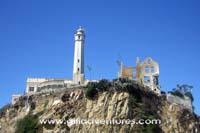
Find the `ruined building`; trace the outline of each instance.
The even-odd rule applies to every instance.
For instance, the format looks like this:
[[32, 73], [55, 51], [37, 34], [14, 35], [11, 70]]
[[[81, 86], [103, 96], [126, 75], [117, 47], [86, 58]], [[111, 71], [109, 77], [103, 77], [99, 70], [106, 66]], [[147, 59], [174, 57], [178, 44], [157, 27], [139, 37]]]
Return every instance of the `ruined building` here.
[[152, 59], [152, 58], [149, 57], [147, 58], [142, 62], [140, 62], [139, 58], [137, 59], [136, 64], [136, 80], [138, 80], [138, 81], [143, 83], [145, 86], [149, 86], [153, 92], [160, 93], [159, 80], [158, 81], [159, 75], [159, 66], [157, 62]]
[[120, 63], [120, 72], [118, 73], [118, 77], [133, 79], [134, 79], [143, 84], [145, 85], [143, 86], [148, 86], [152, 91], [158, 94], [160, 93], [160, 89], [159, 82], [158, 77], [159, 79], [159, 66], [157, 62], [155, 61], [150, 57], [149, 57], [142, 61], [142, 63], [138, 57], [136, 60], [136, 66], [134, 67], [128, 66], [130, 67], [125, 66], [124, 67], [122, 63]]
[[129, 66], [131, 67], [128, 66], [124, 66], [122, 62], [119, 63], [120, 69], [120, 70], [118, 74], [118, 77], [124, 78], [133, 79], [133, 71], [134, 67]]

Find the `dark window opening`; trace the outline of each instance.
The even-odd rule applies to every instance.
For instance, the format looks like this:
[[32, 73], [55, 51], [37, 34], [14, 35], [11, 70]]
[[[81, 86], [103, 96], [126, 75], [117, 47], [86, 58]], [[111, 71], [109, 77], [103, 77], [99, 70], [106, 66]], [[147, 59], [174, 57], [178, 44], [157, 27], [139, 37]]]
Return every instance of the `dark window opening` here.
[[77, 69], [78, 71], [79, 73], [79, 68]]
[[78, 60], [78, 64], [80, 62], [79, 58]]
[[29, 91], [33, 92], [34, 91], [34, 87], [29, 87]]
[[145, 83], [146, 82], [150, 82], [150, 77], [146, 76], [144, 78]]
[[153, 80], [154, 84], [157, 85], [159, 84], [158, 77], [159, 76], [155, 76]]

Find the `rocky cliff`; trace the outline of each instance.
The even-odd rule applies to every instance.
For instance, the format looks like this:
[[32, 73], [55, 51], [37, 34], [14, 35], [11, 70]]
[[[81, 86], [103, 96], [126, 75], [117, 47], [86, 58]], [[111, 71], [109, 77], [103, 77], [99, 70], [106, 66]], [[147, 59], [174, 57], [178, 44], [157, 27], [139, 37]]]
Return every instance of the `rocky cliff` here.
[[[96, 92], [93, 96], [89, 98], [85, 96], [87, 89], [86, 87], [82, 87], [64, 90], [61, 92], [40, 94], [29, 96], [23, 96], [16, 104], [9, 107], [4, 111], [1, 112], [0, 121], [1, 126], [0, 131], [2, 133], [27, 132], [26, 131], [41, 133], [52, 131], [76, 133], [107, 133], [114, 132], [112, 133], [154, 132], [177, 133], [189, 133], [193, 132], [195, 133], [200, 132], [199, 117], [192, 112], [184, 108], [180, 105], [167, 102], [165, 93], [159, 96], [151, 92], [146, 88], [136, 83], [130, 83], [133, 85], [127, 84], [125, 85], [128, 91], [117, 89], [117, 87], [112, 85], [109, 87], [113, 89], [101, 91], [96, 88]], [[41, 120], [59, 120], [57, 119], [66, 121], [71, 120], [114, 120], [133, 120], [137, 123], [127, 124], [112, 124], [108, 123], [100, 124], [71, 124], [67, 123], [57, 124], [40, 124]], [[150, 120], [157, 119], [161, 120], [161, 124], [138, 124], [137, 122], [142, 119], [145, 120], [149, 119]]]

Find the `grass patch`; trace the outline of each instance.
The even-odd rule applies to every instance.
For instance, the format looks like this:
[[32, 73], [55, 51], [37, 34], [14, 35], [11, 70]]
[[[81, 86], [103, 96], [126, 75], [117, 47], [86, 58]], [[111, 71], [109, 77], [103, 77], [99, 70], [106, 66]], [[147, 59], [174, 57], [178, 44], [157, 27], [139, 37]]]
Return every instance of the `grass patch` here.
[[29, 114], [22, 119], [17, 122], [17, 126], [16, 133], [35, 133], [35, 132], [37, 128], [38, 120], [38, 116], [36, 115], [31, 115]]

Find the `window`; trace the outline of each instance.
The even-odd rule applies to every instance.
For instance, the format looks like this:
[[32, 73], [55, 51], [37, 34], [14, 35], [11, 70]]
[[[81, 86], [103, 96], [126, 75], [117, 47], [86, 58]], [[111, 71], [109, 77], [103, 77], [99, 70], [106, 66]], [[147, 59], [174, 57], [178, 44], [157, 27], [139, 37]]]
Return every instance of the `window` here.
[[152, 65], [151, 69], [151, 73], [155, 73], [155, 69]]
[[148, 73], [149, 73], [149, 67], [147, 65], [145, 68], [145, 72]]
[[158, 85], [159, 84], [158, 77], [159, 76], [154, 76], [153, 81], [155, 85]]
[[78, 64], [80, 62], [79, 58], [78, 60]]
[[151, 64], [152, 60], [149, 58], [147, 62], [149, 64]]
[[32, 92], [34, 91], [34, 87], [29, 87], [29, 91]]
[[135, 69], [133, 69], [133, 75], [136, 76], [137, 74], [137, 70]]
[[78, 39], [81, 39], [81, 36], [78, 36]]
[[150, 77], [146, 76], [144, 78], [145, 83], [146, 82], [150, 82]]
[[78, 71], [79, 73], [79, 68], [77, 69]]

